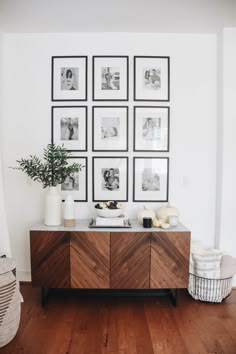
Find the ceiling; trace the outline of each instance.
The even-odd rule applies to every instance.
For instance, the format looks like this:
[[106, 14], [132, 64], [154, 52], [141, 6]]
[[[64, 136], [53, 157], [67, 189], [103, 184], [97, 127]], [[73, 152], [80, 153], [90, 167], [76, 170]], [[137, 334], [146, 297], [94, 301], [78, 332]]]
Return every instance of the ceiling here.
[[204, 33], [218, 32], [224, 27], [236, 27], [236, 0], [0, 0], [0, 32], [7, 32], [107, 32], [192, 32]]

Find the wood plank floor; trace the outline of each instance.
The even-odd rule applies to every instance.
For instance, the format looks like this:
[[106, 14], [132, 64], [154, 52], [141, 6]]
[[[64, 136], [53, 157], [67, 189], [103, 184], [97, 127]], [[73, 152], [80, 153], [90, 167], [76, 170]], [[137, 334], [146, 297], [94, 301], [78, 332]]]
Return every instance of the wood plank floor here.
[[181, 291], [177, 308], [172, 307], [169, 298], [141, 297], [92, 297], [82, 298], [71, 292], [56, 293], [52, 295], [46, 307], [42, 308], [40, 302], [40, 289], [34, 289], [28, 284], [23, 284], [21, 290], [25, 301], [22, 305], [22, 311], [20, 327], [15, 339], [5, 347], [0, 350], [0, 354], [135, 354], [180, 354], [191, 353], [195, 354], [214, 353], [236, 354], [236, 289], [223, 304], [211, 304], [194, 301], [185, 291]]

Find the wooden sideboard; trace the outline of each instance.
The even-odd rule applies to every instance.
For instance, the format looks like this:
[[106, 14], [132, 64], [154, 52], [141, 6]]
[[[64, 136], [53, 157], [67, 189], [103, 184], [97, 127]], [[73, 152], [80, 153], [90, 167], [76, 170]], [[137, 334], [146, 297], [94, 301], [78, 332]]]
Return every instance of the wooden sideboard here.
[[31, 268], [33, 286], [38, 286], [44, 288], [68, 288], [93, 289], [175, 289], [188, 287], [190, 243], [190, 232], [181, 224], [174, 228], [168, 230], [156, 229], [145, 229], [134, 220], [131, 229], [88, 229], [89, 220], [82, 220], [74, 228], [36, 226], [30, 230]]

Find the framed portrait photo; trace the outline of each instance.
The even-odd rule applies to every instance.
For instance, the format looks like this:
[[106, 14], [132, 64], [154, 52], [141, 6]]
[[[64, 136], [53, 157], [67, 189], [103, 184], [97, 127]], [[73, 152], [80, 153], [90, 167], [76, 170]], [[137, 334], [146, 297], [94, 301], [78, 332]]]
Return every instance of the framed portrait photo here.
[[128, 101], [129, 74], [128, 73], [128, 56], [93, 56], [93, 100], [96, 101]]
[[165, 107], [135, 106], [134, 109], [134, 151], [138, 151], [142, 152], [146, 151], [153, 152], [169, 152], [169, 107]]
[[67, 150], [71, 151], [87, 151], [87, 106], [52, 106], [52, 143], [60, 145], [64, 145]]
[[63, 201], [65, 200], [68, 194], [72, 195], [73, 198], [75, 202], [87, 202], [88, 198], [87, 197], [88, 193], [87, 178], [87, 157], [75, 157], [73, 156], [69, 158], [71, 164], [76, 163], [80, 163], [83, 167], [81, 171], [77, 173], [75, 173], [71, 176], [66, 178], [65, 182], [61, 185], [61, 192]]
[[107, 201], [111, 200], [122, 201], [128, 201], [128, 157], [93, 157], [93, 201]]
[[53, 56], [52, 59], [52, 101], [87, 101], [87, 56]]
[[92, 132], [93, 136], [92, 151], [128, 151], [128, 106], [93, 106], [93, 114], [92, 118], [93, 130]]
[[170, 57], [143, 56], [134, 56], [134, 101], [169, 101], [170, 91], [169, 87], [170, 75], [169, 76], [170, 68]]
[[169, 158], [165, 157], [134, 157], [133, 164], [133, 174], [134, 178], [133, 183], [133, 201], [140, 202], [164, 202], [168, 201], [169, 170]]

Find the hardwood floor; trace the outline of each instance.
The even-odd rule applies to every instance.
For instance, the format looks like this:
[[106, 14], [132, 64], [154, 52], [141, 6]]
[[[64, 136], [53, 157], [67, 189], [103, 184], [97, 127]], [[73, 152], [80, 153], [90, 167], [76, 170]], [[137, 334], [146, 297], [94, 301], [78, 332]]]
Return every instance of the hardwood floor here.
[[142, 297], [80, 297], [72, 292], [57, 292], [53, 294], [45, 308], [41, 308], [40, 297], [40, 289], [34, 289], [28, 284], [22, 284], [21, 289], [25, 301], [22, 305], [22, 311], [20, 327], [15, 339], [5, 347], [0, 349], [0, 354], [149, 354], [182, 354], [189, 353], [193, 354], [216, 353], [236, 354], [236, 289], [223, 304], [211, 304], [194, 301], [184, 290], [180, 292], [178, 307], [174, 308], [168, 298]]

